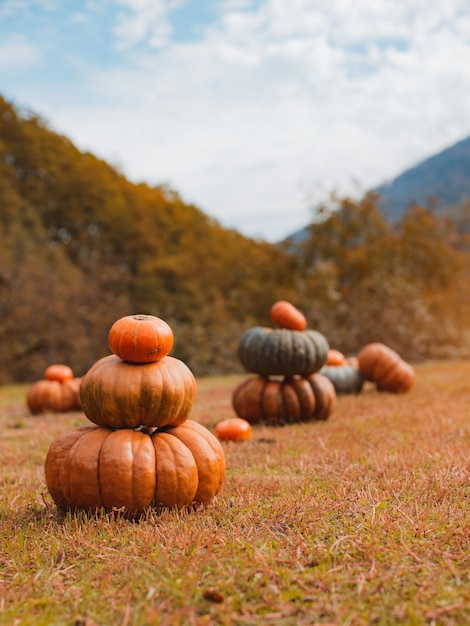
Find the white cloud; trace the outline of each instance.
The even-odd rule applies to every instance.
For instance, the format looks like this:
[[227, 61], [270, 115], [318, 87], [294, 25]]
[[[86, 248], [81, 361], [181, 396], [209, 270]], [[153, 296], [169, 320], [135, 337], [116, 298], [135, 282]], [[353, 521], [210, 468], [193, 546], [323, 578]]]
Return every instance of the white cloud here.
[[31, 68], [40, 64], [42, 55], [40, 49], [33, 43], [24, 36], [20, 34], [14, 34], [4, 39], [0, 40], [0, 69], [10, 71], [18, 71], [24, 68]]
[[81, 147], [111, 160], [124, 163], [124, 171], [135, 180], [170, 182], [183, 197], [222, 221], [247, 233], [277, 239], [304, 225], [310, 218], [310, 203], [325, 199], [333, 188], [343, 192], [371, 187], [470, 134], [470, 18], [466, 0], [407, 0], [267, 0], [248, 10], [254, 4], [241, 0], [219, 3], [221, 12], [217, 21], [207, 26], [198, 41], [173, 41], [171, 16], [178, 3], [160, 0], [116, 0], [119, 10], [115, 32], [120, 49], [129, 51], [126, 64], [103, 70], [97, 64], [87, 68], [80, 86], [88, 101], [61, 102], [41, 94], [40, 111]]
[[145, 42], [149, 48], [162, 48], [170, 42], [173, 31], [168, 17], [169, 13], [180, 5], [182, 1], [174, 0], [115, 0], [116, 4], [124, 9], [118, 13], [114, 32], [117, 40], [116, 42], [118, 49], [130, 48]]

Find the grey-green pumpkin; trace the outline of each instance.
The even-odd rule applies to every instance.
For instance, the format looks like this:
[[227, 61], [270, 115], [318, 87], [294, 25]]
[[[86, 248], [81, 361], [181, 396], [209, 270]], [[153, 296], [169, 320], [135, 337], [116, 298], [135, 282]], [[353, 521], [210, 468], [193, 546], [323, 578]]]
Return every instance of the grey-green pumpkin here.
[[241, 363], [246, 370], [263, 376], [275, 375], [290, 376], [298, 375], [307, 376], [318, 371], [326, 363], [329, 347], [327, 340], [320, 332], [313, 330], [306, 330], [274, 329], [266, 327], [253, 327], [246, 331], [241, 337], [238, 348], [238, 356]]
[[332, 366], [326, 365], [321, 368], [319, 373], [328, 378], [333, 384], [337, 394], [356, 394], [361, 393], [364, 381], [364, 377], [358, 367], [354, 365], [345, 363], [344, 365]]

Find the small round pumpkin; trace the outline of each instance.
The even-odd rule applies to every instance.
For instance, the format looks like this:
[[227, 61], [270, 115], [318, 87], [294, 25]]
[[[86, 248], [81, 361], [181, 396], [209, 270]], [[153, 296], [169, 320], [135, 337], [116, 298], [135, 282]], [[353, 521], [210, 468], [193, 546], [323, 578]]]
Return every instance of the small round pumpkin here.
[[184, 424], [177, 427], [147, 432], [130, 429], [115, 430], [96, 426], [81, 427], [59, 435], [52, 443], [45, 459], [45, 477], [48, 490], [57, 507], [62, 510], [82, 510], [93, 513], [101, 509], [108, 511], [121, 508], [129, 517], [138, 517], [150, 506], [180, 508], [195, 503], [208, 503], [219, 491], [224, 481], [226, 466], [224, 451], [216, 437], [200, 424], [189, 420]]
[[356, 394], [361, 392], [364, 382], [364, 378], [358, 367], [345, 362], [343, 365], [326, 365], [321, 368], [319, 372], [322, 375], [328, 378], [333, 384], [337, 394]]
[[342, 366], [345, 362], [345, 357], [343, 353], [338, 350], [334, 349], [329, 349], [326, 362], [326, 366]]
[[80, 401], [78, 391], [78, 387], [80, 379], [72, 378], [60, 382], [57, 380], [49, 380], [45, 379], [37, 381], [31, 385], [27, 392], [26, 401], [29, 411], [34, 415], [49, 411], [57, 413], [72, 411], [80, 409]]
[[305, 317], [294, 305], [289, 302], [281, 299], [273, 304], [270, 310], [270, 317], [274, 324], [276, 324], [281, 328], [301, 331], [306, 329], [307, 325], [307, 321]]
[[73, 372], [71, 368], [67, 365], [63, 364], [52, 364], [45, 369], [44, 375], [44, 379], [48, 380], [53, 381], [63, 382], [67, 380], [71, 380], [73, 377]]
[[265, 327], [253, 327], [245, 332], [241, 337], [238, 348], [238, 356], [241, 363], [246, 370], [263, 376], [276, 375], [290, 376], [297, 375], [306, 376], [319, 370], [326, 361], [329, 347], [326, 338], [316, 330], [307, 330], [303, 331], [283, 329], [273, 329]]
[[108, 342], [110, 350], [119, 357], [124, 360], [135, 363], [146, 363], [158, 361], [165, 357], [172, 349], [174, 342], [174, 336], [171, 327], [163, 320], [155, 316], [143, 314], [136, 314], [121, 318], [112, 325], [108, 335]]
[[149, 363], [131, 363], [113, 354], [96, 361], [82, 379], [80, 387], [80, 396], [82, 408], [89, 420], [96, 424], [113, 428], [136, 428], [143, 425], [157, 427], [181, 424], [188, 418], [193, 405], [197, 389], [195, 378], [184, 362], [171, 356]]
[[413, 386], [415, 379], [415, 373], [413, 367], [401, 358], [399, 354], [389, 347], [382, 343], [378, 342], [373, 342], [363, 347], [357, 356], [360, 370], [365, 379], [369, 381], [375, 382], [379, 391], [386, 391], [396, 393], [402, 393], [406, 392]]
[[223, 420], [216, 424], [215, 429], [215, 434], [221, 441], [244, 441], [251, 438], [252, 434], [252, 429], [250, 423], [244, 419], [236, 417]]
[[245, 380], [236, 387], [232, 395], [232, 405], [237, 415], [252, 424], [281, 425], [291, 423], [328, 419], [336, 404], [336, 394], [333, 384], [325, 377], [316, 373], [307, 377], [293, 376], [280, 380], [259, 376]]

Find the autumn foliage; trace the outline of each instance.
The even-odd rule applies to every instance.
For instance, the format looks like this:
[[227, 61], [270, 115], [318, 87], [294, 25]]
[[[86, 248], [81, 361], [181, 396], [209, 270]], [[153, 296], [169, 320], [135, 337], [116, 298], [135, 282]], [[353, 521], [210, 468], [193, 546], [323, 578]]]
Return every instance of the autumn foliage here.
[[0, 344], [2, 348], [0, 382], [37, 380], [49, 363], [68, 363], [80, 377], [96, 361], [109, 353], [106, 336], [114, 320], [138, 311], [167, 320], [178, 338], [171, 354], [187, 363], [196, 375], [242, 371], [235, 354], [239, 338], [248, 327], [270, 325], [269, 310], [274, 301], [292, 301], [305, 316], [309, 326], [317, 329], [344, 354], [354, 354], [367, 343], [381, 341], [409, 360], [470, 356], [469, 279], [469, 258], [463, 205], [458, 231], [451, 220], [436, 217], [429, 208], [411, 207], [399, 224], [390, 225], [378, 209], [376, 196], [369, 194], [357, 202], [345, 198], [310, 227], [309, 237], [300, 247], [254, 240], [224, 228], [193, 205], [187, 204], [169, 187], [131, 183], [113, 167], [89, 153], [80, 152], [67, 138], [50, 130], [46, 122], [29, 111], [19, 110], [0, 97]]

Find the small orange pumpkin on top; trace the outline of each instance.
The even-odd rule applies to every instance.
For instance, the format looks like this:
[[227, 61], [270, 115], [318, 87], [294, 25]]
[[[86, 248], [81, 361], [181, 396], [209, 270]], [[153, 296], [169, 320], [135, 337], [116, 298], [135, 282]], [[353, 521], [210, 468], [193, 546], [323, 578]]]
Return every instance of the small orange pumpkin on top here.
[[270, 312], [270, 317], [273, 323], [282, 328], [293, 330], [305, 330], [307, 326], [307, 321], [304, 315], [291, 303], [285, 300], [276, 301], [271, 307]]
[[344, 365], [346, 359], [343, 353], [338, 350], [329, 348], [325, 365], [330, 366], [339, 366]]
[[109, 330], [108, 341], [110, 350], [123, 360], [134, 363], [147, 363], [162, 360], [171, 350], [174, 343], [174, 335], [170, 326], [163, 320], [155, 316], [143, 314], [136, 314], [123, 317], [116, 321]]

